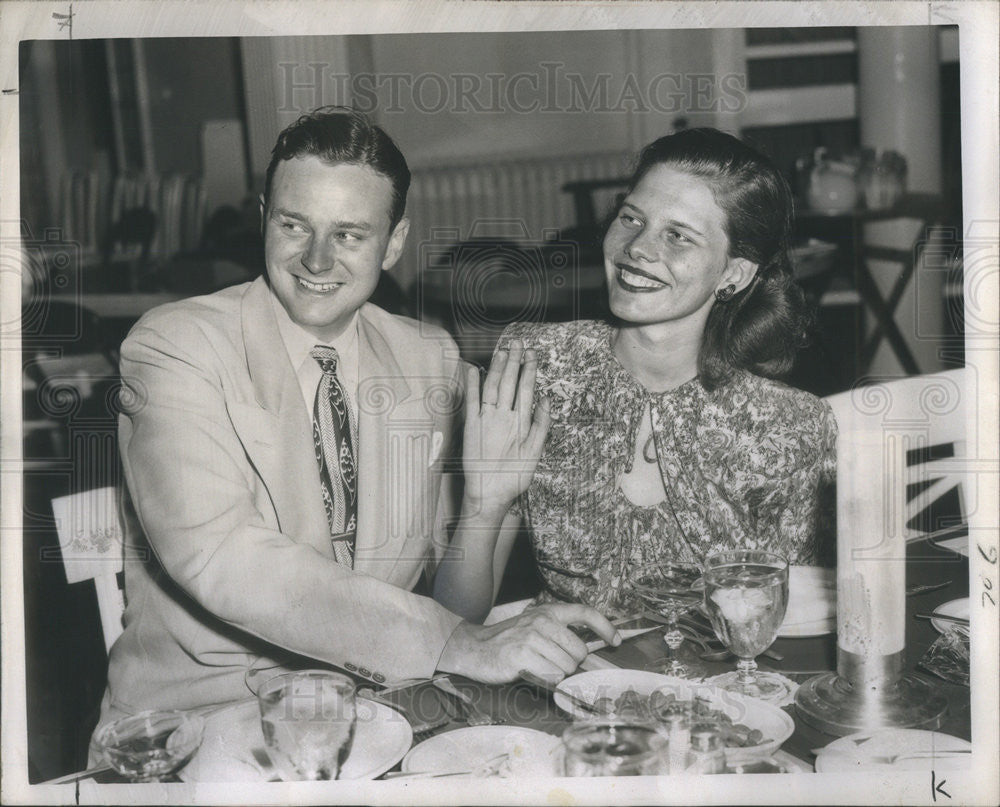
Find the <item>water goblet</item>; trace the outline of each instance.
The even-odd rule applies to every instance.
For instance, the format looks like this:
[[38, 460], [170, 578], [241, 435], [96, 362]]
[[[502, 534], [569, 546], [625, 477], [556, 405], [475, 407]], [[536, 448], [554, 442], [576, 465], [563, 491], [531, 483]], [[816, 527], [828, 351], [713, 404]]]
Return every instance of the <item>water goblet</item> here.
[[781, 678], [771, 673], [758, 672], [755, 659], [773, 643], [784, 617], [788, 599], [788, 561], [779, 554], [756, 550], [734, 550], [714, 554], [705, 561], [705, 605], [717, 637], [738, 657], [737, 670], [714, 679], [713, 683], [723, 689], [766, 700], [780, 701], [787, 693], [787, 687]]
[[576, 722], [563, 731], [562, 739], [564, 756], [563, 769], [566, 776], [592, 777], [599, 776], [661, 775], [668, 773], [668, 738], [658, 726], [639, 721], [611, 717]]
[[702, 570], [697, 564], [662, 561], [657, 561], [641, 566], [637, 571], [633, 584], [634, 591], [646, 607], [666, 620], [664, 639], [668, 650], [660, 672], [679, 677], [700, 677], [704, 674], [705, 668], [696, 662], [694, 653], [686, 653], [683, 661], [680, 656], [685, 637], [678, 627], [678, 618], [690, 610], [702, 600]]
[[112, 722], [102, 727], [95, 738], [95, 743], [114, 771], [134, 782], [159, 782], [167, 779], [189, 761], [201, 744], [205, 722], [200, 716], [180, 711], [145, 711]]
[[344, 675], [320, 670], [308, 670], [277, 675], [263, 684], [257, 694], [261, 717], [262, 731], [269, 756], [284, 781], [337, 779], [342, 765], [350, 751], [353, 738], [356, 718], [354, 683]]

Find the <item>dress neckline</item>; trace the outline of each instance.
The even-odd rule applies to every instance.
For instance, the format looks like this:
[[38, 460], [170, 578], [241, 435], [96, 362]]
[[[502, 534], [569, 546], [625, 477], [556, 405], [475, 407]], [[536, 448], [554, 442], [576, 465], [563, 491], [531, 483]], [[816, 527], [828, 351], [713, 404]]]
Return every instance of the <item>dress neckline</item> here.
[[621, 329], [609, 323], [605, 323], [606, 327], [606, 332], [603, 339], [599, 340], [602, 350], [619, 375], [628, 381], [631, 386], [638, 390], [643, 398], [660, 399], [690, 391], [695, 392], [703, 389], [699, 376], [696, 375], [690, 379], [671, 389], [662, 391], [654, 391], [645, 386], [622, 362], [614, 350], [614, 339]]

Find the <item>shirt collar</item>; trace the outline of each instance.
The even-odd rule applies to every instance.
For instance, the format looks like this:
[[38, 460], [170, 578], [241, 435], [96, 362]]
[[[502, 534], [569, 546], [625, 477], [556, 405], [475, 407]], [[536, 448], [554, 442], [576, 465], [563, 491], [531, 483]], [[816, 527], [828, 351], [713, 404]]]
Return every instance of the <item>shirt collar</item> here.
[[358, 312], [355, 311], [349, 324], [335, 339], [328, 341], [321, 340], [293, 321], [284, 307], [272, 291], [270, 296], [279, 332], [293, 367], [299, 368], [316, 345], [325, 345], [335, 348], [339, 355], [356, 355], [358, 348]]

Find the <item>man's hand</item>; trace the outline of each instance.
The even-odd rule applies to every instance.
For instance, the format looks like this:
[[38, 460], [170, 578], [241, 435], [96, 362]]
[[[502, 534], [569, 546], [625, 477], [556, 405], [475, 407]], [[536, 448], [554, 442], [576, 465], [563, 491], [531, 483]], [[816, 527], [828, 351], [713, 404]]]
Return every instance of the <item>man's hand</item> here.
[[483, 683], [501, 683], [517, 680], [522, 669], [548, 679], [559, 679], [575, 671], [588, 653], [585, 643], [567, 626], [578, 624], [588, 626], [610, 645], [617, 646], [622, 640], [615, 627], [592, 607], [576, 604], [548, 604], [528, 609], [518, 616], [495, 625], [485, 626], [462, 623], [455, 630], [445, 647], [438, 665], [440, 671], [460, 674]]
[[542, 399], [532, 415], [532, 402], [537, 370], [537, 360], [533, 350], [524, 351], [520, 340], [512, 340], [509, 351], [499, 351], [493, 359], [480, 396], [478, 375], [475, 368], [470, 368], [467, 374], [463, 461], [466, 483], [465, 494], [468, 505], [478, 512], [496, 510], [502, 515], [510, 505], [529, 486], [546, 439], [550, 421], [548, 399]]

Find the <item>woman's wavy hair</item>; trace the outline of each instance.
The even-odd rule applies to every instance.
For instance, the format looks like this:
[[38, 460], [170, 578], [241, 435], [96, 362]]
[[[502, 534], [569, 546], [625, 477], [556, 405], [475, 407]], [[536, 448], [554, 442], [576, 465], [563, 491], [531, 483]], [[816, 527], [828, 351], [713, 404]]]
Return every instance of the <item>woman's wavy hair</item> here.
[[797, 352], [805, 343], [811, 322], [801, 288], [795, 283], [788, 254], [793, 217], [792, 197], [788, 184], [769, 159], [739, 139], [712, 128], [693, 128], [660, 138], [644, 147], [629, 183], [630, 193], [651, 168], [663, 164], [708, 181], [717, 203], [725, 214], [730, 257], [747, 259], [759, 267], [751, 284], [724, 303], [715, 300], [708, 318], [698, 360], [698, 371], [703, 384], [709, 391], [727, 382], [737, 367], [761, 376], [778, 379], [791, 369]]

